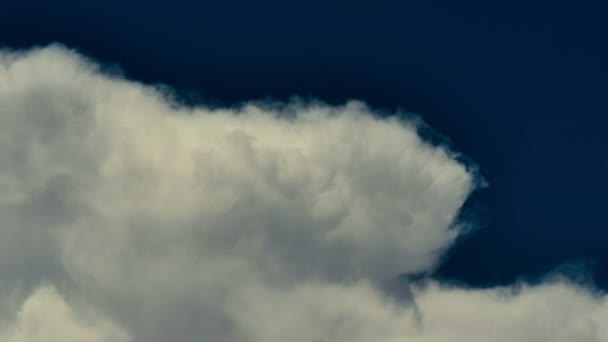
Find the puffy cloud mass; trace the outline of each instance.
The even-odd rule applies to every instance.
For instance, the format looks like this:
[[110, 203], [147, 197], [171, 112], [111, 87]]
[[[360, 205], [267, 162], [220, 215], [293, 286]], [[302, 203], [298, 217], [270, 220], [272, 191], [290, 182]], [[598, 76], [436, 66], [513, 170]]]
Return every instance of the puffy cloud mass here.
[[75, 312], [65, 302], [53, 287], [44, 286], [38, 289], [26, 300], [17, 316], [16, 322], [0, 335], [1, 341], [14, 342], [41, 342], [54, 341], [77, 342], [128, 342], [128, 336], [109, 322], [101, 318], [89, 315], [85, 312]]
[[72, 341], [162, 342], [169, 341], [261, 342], [288, 341], [316, 342], [477, 341], [607, 341], [608, 306], [605, 296], [559, 281], [541, 285], [480, 290], [449, 287], [431, 280], [421, 284], [407, 284], [407, 275], [431, 272], [466, 224], [458, 221], [458, 212], [477, 181], [474, 171], [461, 164], [453, 152], [420, 139], [416, 122], [398, 116], [381, 118], [359, 101], [335, 107], [314, 102], [248, 103], [231, 109], [180, 106], [166, 91], [102, 73], [97, 65], [64, 48], [55, 46], [23, 52], [3, 51], [0, 58], [0, 339], [7, 342]]

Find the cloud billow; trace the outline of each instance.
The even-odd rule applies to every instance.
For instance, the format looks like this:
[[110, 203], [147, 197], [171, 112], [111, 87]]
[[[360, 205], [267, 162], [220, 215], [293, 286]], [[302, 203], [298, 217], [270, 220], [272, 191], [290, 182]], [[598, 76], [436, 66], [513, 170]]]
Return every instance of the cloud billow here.
[[599, 322], [608, 319], [605, 297], [560, 281], [523, 288], [516, 295], [502, 289], [476, 290], [448, 287], [434, 281], [403, 288], [406, 300], [399, 300], [386, 286], [399, 276], [431, 272], [462, 229], [457, 214], [476, 183], [476, 175], [459, 162], [454, 153], [421, 140], [415, 123], [395, 117], [380, 118], [361, 102], [353, 101], [339, 107], [319, 103], [245, 104], [236, 108], [182, 107], [161, 90], [102, 73], [97, 65], [64, 47], [52, 46], [23, 52], [7, 51], [0, 53], [0, 299], [0, 340], [12, 342], [69, 341], [214, 341], [218, 342], [329, 341], [606, 341], [608, 333]]

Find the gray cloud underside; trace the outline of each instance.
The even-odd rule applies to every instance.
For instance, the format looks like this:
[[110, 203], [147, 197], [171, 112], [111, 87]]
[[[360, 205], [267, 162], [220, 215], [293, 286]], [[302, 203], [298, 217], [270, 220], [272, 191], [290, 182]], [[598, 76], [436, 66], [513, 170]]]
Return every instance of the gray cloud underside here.
[[608, 341], [606, 296], [559, 281], [512, 290], [508, 288], [478, 290], [448, 287], [434, 281], [387, 291], [396, 276], [431, 271], [465, 225], [457, 220], [459, 209], [475, 185], [475, 175], [444, 148], [428, 145], [417, 134], [416, 124], [396, 117], [380, 119], [360, 101], [336, 107], [316, 103], [248, 104], [232, 109], [186, 108], [171, 101], [163, 91], [101, 73], [97, 65], [64, 48], [54, 46], [22, 52], [0, 52], [0, 328], [0, 340], [10, 342], [74, 341], [83, 342], [163, 342], [170, 341], [259, 342], [534, 341]]

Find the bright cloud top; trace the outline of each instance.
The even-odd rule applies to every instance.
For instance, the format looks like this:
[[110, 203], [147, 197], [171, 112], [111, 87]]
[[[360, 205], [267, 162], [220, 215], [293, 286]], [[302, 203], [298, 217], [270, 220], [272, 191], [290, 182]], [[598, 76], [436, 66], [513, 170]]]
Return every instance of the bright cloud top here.
[[101, 73], [96, 65], [59, 46], [23, 52], [0, 53], [0, 192], [0, 301], [0, 338], [12, 342], [57, 340], [68, 341], [302, 341], [513, 341], [605, 341], [608, 335], [599, 322], [608, 315], [604, 297], [559, 282], [526, 289], [515, 295], [501, 295], [501, 289], [478, 291], [446, 288], [433, 282], [426, 286], [394, 288], [396, 276], [431, 271], [461, 230], [457, 212], [475, 185], [475, 176], [444, 148], [428, 145], [418, 136], [416, 124], [393, 117], [380, 119], [359, 101], [336, 107], [316, 103], [248, 104], [232, 109], [186, 108], [171, 101], [163, 91]]

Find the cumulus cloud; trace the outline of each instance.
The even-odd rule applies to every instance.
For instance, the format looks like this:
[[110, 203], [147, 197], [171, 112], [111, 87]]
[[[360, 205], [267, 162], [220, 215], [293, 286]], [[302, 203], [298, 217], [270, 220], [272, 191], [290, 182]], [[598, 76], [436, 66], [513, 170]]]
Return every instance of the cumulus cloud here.
[[52, 286], [44, 286], [37, 289], [31, 296], [26, 299], [13, 324], [6, 328], [0, 336], [2, 341], [13, 342], [39, 342], [54, 341], [77, 342], [125, 342], [129, 341], [126, 334], [105, 318], [93, 316], [84, 312], [75, 312], [63, 299]]
[[505, 289], [471, 290], [448, 288], [435, 282], [411, 287], [396, 277], [432, 271], [466, 223], [458, 222], [459, 210], [476, 183], [476, 175], [444, 147], [432, 146], [419, 137], [416, 124], [399, 117], [379, 118], [365, 104], [354, 101], [341, 106], [307, 103], [268, 104], [250, 103], [233, 108], [182, 107], [159, 89], [103, 74], [97, 65], [64, 48], [55, 46], [23, 52], [0, 52], [0, 270], [0, 337], [7, 341], [41, 341], [60, 333], [50, 340], [107, 341], [345, 341], [545, 341], [602, 341], [608, 337], [598, 321], [608, 318], [605, 297], [562, 283], [523, 288], [515, 294], [504, 295]]

